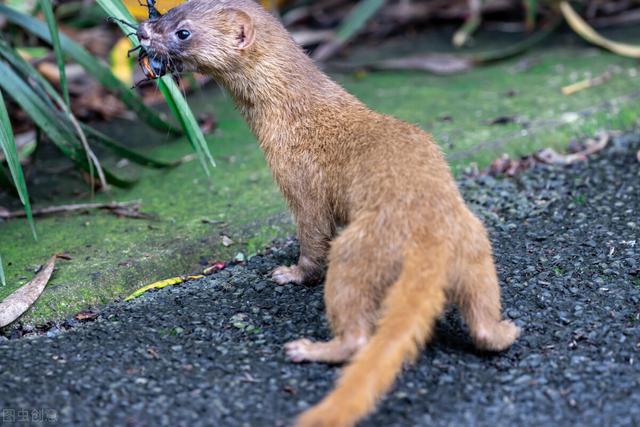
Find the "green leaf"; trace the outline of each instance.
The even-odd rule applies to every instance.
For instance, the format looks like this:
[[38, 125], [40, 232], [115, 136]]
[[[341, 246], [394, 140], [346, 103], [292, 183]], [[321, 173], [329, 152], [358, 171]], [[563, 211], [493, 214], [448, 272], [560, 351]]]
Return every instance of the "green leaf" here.
[[[60, 34], [60, 45], [65, 54], [81, 65], [88, 73], [96, 79], [107, 89], [114, 93], [120, 100], [137, 114], [139, 118], [149, 125], [161, 131], [176, 134], [181, 134], [179, 130], [162, 118], [160, 114], [144, 104], [133, 92], [115, 77], [108, 67], [104, 65], [82, 47], [64, 34]], [[18, 12], [0, 3], [0, 14], [6, 17], [8, 21], [25, 29], [48, 43], [52, 42], [51, 37], [46, 24], [34, 18]]]
[[324, 61], [335, 54], [355, 36], [366, 24], [385, 3], [385, 0], [361, 0], [350, 12], [343, 20], [332, 40], [318, 47], [312, 56], [319, 61]]
[[361, 30], [364, 26], [384, 4], [386, 0], [361, 0], [348, 15], [341, 24], [336, 34], [336, 38], [343, 43], [347, 42]]
[[122, 23], [121, 21], [126, 22], [135, 27], [137, 27], [137, 22], [133, 16], [126, 7], [120, 0], [97, 0], [97, 2], [109, 16], [116, 19], [116, 23], [124, 33], [128, 35], [129, 39], [135, 44], [138, 44], [138, 39], [132, 32], [132, 28]]
[[108, 136], [89, 126], [82, 124], [81, 126], [86, 135], [95, 141], [108, 148], [115, 153], [133, 162], [141, 165], [160, 169], [163, 168], [171, 168], [183, 163], [181, 160], [170, 162], [161, 161], [139, 153], [126, 147]]
[[49, 31], [52, 45], [53, 47], [60, 75], [60, 84], [65, 102], [67, 106], [71, 106], [70, 101], [65, 69], [64, 54], [61, 47], [58, 27], [50, 0], [40, 0], [40, 5], [45, 17]]
[[[180, 90], [172, 78], [172, 76], [166, 75], [161, 78], [158, 82], [159, 89], [163, 94], [173, 114], [178, 120], [187, 137], [189, 142], [195, 150], [206, 174], [210, 176], [209, 164], [215, 168], [215, 163], [209, 149], [203, 134], [193, 114]], [[98, 4], [111, 16], [117, 19], [128, 23], [134, 25], [136, 21], [120, 0], [97, 0]], [[131, 33], [131, 29], [121, 22], [117, 23], [126, 34]], [[137, 36], [133, 35], [129, 35], [134, 44], [138, 44]]]
[[[24, 79], [29, 79], [32, 88], [37, 92], [39, 96], [49, 104], [50, 108], [55, 110], [57, 106], [67, 110], [67, 114], [72, 114], [69, 108], [64, 104], [62, 99], [53, 86], [37, 72], [37, 71], [29, 62], [25, 60], [4, 40], [0, 36], [0, 57], [6, 60], [22, 75]], [[119, 155], [135, 163], [146, 166], [157, 168], [165, 168], [174, 167], [182, 163], [180, 160], [171, 162], [157, 160], [134, 151], [122, 145], [108, 136], [85, 124], [80, 124], [81, 128], [87, 136]], [[50, 103], [49, 97], [53, 99], [54, 103]]]
[[[91, 172], [91, 166], [84, 155], [82, 147], [67, 118], [56, 110], [33, 90], [9, 65], [4, 62], [0, 62], [0, 73], [3, 77], [0, 81], [0, 88], [5, 90], [12, 97], [37, 125], [67, 157], [87, 172]], [[103, 171], [108, 182], [120, 187], [131, 187], [136, 181], [120, 178], [107, 170]]]
[[[24, 206], [28, 221], [32, 231], [33, 236], [37, 241], [37, 235], [31, 209], [29, 197], [21, 165], [20, 164], [12, 128], [2, 93], [0, 90], [0, 146], [5, 156], [11, 175], [13, 182], [21, 201]], [[1, 83], [4, 79], [3, 77], [0, 81]]]
[[4, 276], [4, 268], [2, 265], [2, 255], [0, 255], [0, 283], [2, 283], [2, 286], [7, 286], [7, 280]]
[[163, 76], [158, 83], [160, 91], [162, 92], [174, 116], [178, 117], [182, 127], [185, 131], [189, 142], [195, 150], [206, 174], [210, 177], [209, 165], [216, 167], [215, 162], [212, 157], [205, 138], [185, 99], [171, 76]]
[[6, 287], [6, 280], [4, 271], [3, 266], [2, 258], [0, 254], [0, 282], [4, 288], [5, 285]]

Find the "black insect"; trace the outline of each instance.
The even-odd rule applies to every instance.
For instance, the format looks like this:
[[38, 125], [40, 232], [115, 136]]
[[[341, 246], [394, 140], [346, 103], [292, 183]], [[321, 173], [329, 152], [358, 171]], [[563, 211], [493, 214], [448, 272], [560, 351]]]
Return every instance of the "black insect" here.
[[[138, 63], [146, 78], [134, 84], [136, 87], [145, 82], [157, 79], [168, 73], [180, 71], [167, 60], [165, 58], [151, 57], [141, 44], [128, 51], [128, 56], [139, 50], [138, 57]], [[139, 0], [138, 3], [142, 6], [147, 7], [149, 20], [151, 21], [159, 19], [162, 15], [155, 6], [156, 0], [146, 0], [146, 4]], [[109, 17], [113, 21], [118, 22], [134, 30], [133, 32], [128, 34], [128, 36], [137, 35], [137, 27], [123, 20], [113, 17]]]

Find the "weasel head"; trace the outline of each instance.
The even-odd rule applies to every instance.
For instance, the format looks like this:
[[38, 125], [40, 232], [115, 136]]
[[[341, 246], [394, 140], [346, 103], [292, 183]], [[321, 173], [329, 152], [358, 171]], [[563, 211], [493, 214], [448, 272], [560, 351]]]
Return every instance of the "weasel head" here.
[[192, 0], [169, 11], [160, 17], [143, 22], [139, 25], [137, 33], [140, 43], [151, 59], [163, 63], [169, 64], [172, 70], [182, 69], [205, 73], [220, 74], [234, 71], [243, 66], [246, 58], [254, 54], [255, 46], [255, 32], [254, 17], [266, 12], [252, 0]]

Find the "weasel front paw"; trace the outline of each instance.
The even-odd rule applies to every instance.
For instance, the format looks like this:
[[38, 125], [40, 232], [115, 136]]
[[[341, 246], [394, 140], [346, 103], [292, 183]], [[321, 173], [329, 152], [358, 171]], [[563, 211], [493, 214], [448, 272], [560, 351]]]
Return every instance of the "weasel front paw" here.
[[293, 282], [299, 284], [303, 282], [304, 276], [299, 266], [295, 265], [290, 267], [284, 266], [279, 267], [274, 270], [272, 274], [272, 279], [278, 284], [282, 285]]

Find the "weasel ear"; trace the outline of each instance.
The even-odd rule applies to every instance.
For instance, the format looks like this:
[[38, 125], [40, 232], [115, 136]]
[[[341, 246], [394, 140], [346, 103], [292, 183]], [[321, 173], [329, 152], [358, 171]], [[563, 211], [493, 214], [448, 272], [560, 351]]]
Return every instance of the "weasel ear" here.
[[253, 21], [249, 14], [241, 10], [233, 10], [235, 17], [235, 23], [236, 49], [243, 50], [249, 48], [253, 43], [255, 39], [255, 29]]

